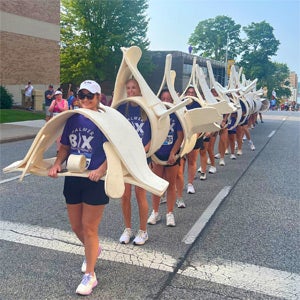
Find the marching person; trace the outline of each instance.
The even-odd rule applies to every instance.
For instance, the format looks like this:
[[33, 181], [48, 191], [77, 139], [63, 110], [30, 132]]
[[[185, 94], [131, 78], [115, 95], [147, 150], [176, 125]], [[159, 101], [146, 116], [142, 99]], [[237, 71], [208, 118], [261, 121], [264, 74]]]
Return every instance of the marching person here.
[[[82, 295], [89, 295], [98, 282], [94, 271], [97, 259], [101, 251], [101, 247], [99, 243], [98, 230], [102, 217], [105, 206], [109, 201], [104, 189], [104, 182], [100, 179], [105, 175], [107, 168], [107, 163], [103, 145], [107, 140], [105, 136], [91, 120], [80, 114], [75, 114], [68, 119], [64, 128], [61, 138], [61, 145], [55, 163], [49, 171], [48, 176], [56, 178], [58, 173], [62, 171], [62, 163], [72, 154], [85, 156], [87, 162], [86, 167], [89, 173], [87, 178], [70, 176], [65, 178], [63, 193], [66, 200], [69, 219], [72, 229], [85, 248], [85, 258], [81, 269], [84, 273], [82, 280], [76, 289], [76, 293]], [[82, 108], [98, 111], [100, 100], [101, 88], [95, 81], [87, 80], [81, 83], [78, 95], [79, 100]]]
[[[151, 140], [151, 128], [149, 120], [143, 109], [134, 102], [128, 102], [118, 107], [118, 111], [124, 115], [136, 130], [140, 137], [144, 146], [145, 152], [149, 151]], [[148, 239], [147, 227], [148, 205], [146, 194], [146, 190], [142, 189], [141, 187], [135, 186], [136, 199], [138, 204], [139, 214], [140, 228], [133, 241], [133, 245], [143, 245]], [[125, 224], [125, 229], [119, 240], [121, 244], [128, 244], [133, 237], [133, 233], [131, 227], [131, 184], [125, 183], [125, 191], [122, 197], [121, 202], [124, 222]], [[141, 91], [138, 82], [134, 79], [129, 79], [126, 83], [126, 88], [127, 96], [130, 97], [141, 96]]]
[[[165, 141], [159, 150], [155, 154], [159, 159], [163, 161], [167, 161], [167, 165], [162, 165], [152, 162], [152, 170], [154, 173], [162, 178], [166, 179], [169, 183], [166, 194], [167, 204], [166, 225], [173, 227], [175, 226], [175, 220], [173, 212], [176, 200], [176, 180], [179, 166], [180, 158], [176, 159], [176, 155], [179, 151], [183, 140], [183, 132], [182, 127], [175, 113], [170, 114], [170, 127], [168, 135]], [[150, 224], [154, 225], [160, 220], [159, 211], [160, 197], [156, 195], [152, 195], [152, 204], [153, 210], [147, 222]], [[162, 100], [160, 101], [166, 102], [173, 103], [173, 100], [168, 89], [163, 89], [158, 97]]]

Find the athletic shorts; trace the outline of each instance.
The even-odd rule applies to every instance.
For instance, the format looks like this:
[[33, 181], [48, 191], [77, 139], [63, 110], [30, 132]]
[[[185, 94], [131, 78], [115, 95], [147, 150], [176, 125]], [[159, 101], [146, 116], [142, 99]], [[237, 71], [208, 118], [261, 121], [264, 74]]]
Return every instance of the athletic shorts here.
[[205, 137], [205, 139], [202, 135], [202, 137], [198, 138], [194, 147], [194, 149], [198, 149], [203, 150], [205, 149], [204, 144], [204, 142], [208, 142], [210, 141], [210, 137]]
[[228, 134], [236, 134], [236, 126], [234, 129], [230, 130], [228, 130]]
[[203, 142], [203, 137], [201, 137], [197, 139], [195, 145], [193, 149], [194, 150], [202, 149], [204, 147]]
[[97, 182], [91, 181], [90, 179], [81, 177], [66, 176], [65, 179], [63, 193], [65, 197], [67, 204], [76, 204], [85, 203], [91, 205], [104, 205], [109, 203], [109, 197], [105, 193], [104, 185], [104, 181], [100, 180]]
[[[158, 157], [157, 158], [163, 161], [167, 161], [169, 157], [169, 155], [160, 155], [154, 154]], [[180, 158], [181, 160], [180, 156], [175, 162], [174, 164], [170, 165], [164, 165], [164, 167], [171, 167], [176, 165], [180, 165]]]

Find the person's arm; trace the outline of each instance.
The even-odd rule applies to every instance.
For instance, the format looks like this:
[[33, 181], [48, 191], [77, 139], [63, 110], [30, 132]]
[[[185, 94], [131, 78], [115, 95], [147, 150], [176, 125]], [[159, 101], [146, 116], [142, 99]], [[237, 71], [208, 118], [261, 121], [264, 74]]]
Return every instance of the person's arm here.
[[146, 154], [149, 150], [151, 145], [151, 141], [149, 141], [144, 147]]
[[227, 122], [229, 115], [230, 114], [225, 114], [223, 117], [223, 119], [221, 123], [221, 128], [224, 128]]
[[51, 104], [49, 108], [49, 112], [53, 112], [56, 102], [56, 100], [52, 100]]
[[183, 131], [177, 131], [177, 137], [176, 141], [173, 146], [168, 159], [167, 163], [171, 165], [175, 163], [176, 161], [176, 157], [175, 157], [177, 153], [178, 153], [184, 137]]
[[70, 148], [70, 146], [61, 144], [55, 161], [53, 166], [50, 168], [48, 172], [48, 176], [55, 178], [57, 177], [57, 173], [61, 171], [62, 170], [61, 166], [64, 161], [65, 161], [69, 154]]
[[90, 171], [88, 177], [91, 181], [95, 181], [96, 182], [100, 180], [106, 173], [107, 169], [107, 160], [105, 160], [97, 169], [93, 170]]
[[65, 111], [69, 109], [68, 105], [68, 101], [67, 100], [63, 100], [63, 106], [62, 111]]

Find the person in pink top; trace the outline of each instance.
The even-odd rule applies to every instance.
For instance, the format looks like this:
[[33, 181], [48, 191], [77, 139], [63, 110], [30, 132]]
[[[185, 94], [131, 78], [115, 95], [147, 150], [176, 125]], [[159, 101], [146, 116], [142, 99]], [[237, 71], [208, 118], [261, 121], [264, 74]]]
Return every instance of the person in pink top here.
[[52, 102], [49, 108], [49, 112], [51, 112], [53, 116], [54, 116], [61, 112], [68, 110], [68, 104], [67, 100], [63, 99], [62, 96], [62, 92], [58, 90], [57, 90], [54, 95], [55, 99]]
[[[51, 113], [53, 117], [62, 112], [68, 110], [68, 104], [67, 100], [63, 99], [62, 96], [62, 92], [58, 90], [54, 93], [54, 95], [55, 99], [52, 102], [49, 108], [49, 112]], [[59, 151], [60, 145], [60, 138], [62, 137], [58, 137], [58, 138], [56, 141], [57, 148], [57, 152]]]

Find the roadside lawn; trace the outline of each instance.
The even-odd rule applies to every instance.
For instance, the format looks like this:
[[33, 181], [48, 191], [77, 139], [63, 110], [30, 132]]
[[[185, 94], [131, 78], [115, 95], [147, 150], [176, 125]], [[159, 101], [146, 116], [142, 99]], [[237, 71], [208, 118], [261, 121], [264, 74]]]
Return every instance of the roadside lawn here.
[[45, 113], [41, 112], [28, 111], [20, 109], [0, 109], [0, 123], [6, 123], [22, 121], [35, 120], [45, 119]]

